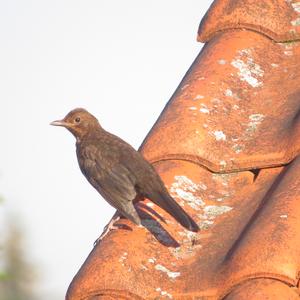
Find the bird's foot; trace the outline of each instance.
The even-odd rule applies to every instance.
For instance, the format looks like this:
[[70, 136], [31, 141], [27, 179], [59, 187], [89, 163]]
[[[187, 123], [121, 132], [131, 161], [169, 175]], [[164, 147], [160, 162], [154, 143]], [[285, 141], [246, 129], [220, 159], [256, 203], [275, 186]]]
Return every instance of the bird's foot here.
[[115, 230], [119, 228], [118, 226], [110, 225], [109, 227], [109, 224], [105, 226], [103, 232], [100, 236], [100, 237], [97, 238], [94, 243], [94, 248], [111, 230]]
[[104, 228], [103, 233], [96, 239], [94, 243], [94, 248], [111, 230], [115, 230], [119, 228], [119, 227], [114, 225], [114, 223], [120, 219], [120, 215], [117, 211], [109, 222]]

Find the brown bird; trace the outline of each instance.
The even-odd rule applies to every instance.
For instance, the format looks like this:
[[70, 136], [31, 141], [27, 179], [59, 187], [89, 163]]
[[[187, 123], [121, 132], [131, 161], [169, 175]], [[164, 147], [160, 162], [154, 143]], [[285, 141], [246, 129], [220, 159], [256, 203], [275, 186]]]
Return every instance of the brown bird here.
[[141, 220], [133, 204], [145, 197], [149, 199], [167, 212], [184, 227], [191, 231], [197, 232], [200, 228], [193, 220], [170, 195], [163, 182], [158, 174], [149, 162], [145, 160], [143, 156], [130, 145], [118, 137], [104, 130], [94, 116], [84, 109], [78, 108], [68, 113], [64, 119], [52, 122], [51, 125], [62, 126], [68, 129], [76, 137], [76, 151], [79, 164], [81, 171], [93, 187], [101, 194], [103, 198], [117, 210], [117, 212], [100, 237], [100, 240], [108, 233], [110, 229], [114, 229], [113, 223], [122, 215], [130, 220], [137, 225], [141, 225]]

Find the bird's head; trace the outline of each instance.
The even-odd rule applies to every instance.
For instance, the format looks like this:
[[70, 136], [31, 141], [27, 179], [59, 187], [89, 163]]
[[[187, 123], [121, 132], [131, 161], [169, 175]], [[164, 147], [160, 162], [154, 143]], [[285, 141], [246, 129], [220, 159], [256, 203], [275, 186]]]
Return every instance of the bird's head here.
[[68, 113], [62, 120], [57, 120], [50, 123], [50, 125], [57, 126], [61, 126], [67, 128], [76, 138], [76, 139], [80, 140], [85, 136], [101, 127], [97, 119], [91, 114], [86, 110], [82, 108], [76, 108]]

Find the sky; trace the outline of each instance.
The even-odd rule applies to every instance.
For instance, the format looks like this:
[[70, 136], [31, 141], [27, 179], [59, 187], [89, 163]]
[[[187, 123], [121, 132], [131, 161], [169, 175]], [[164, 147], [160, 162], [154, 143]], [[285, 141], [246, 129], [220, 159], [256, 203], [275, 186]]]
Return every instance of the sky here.
[[101, 233], [114, 211], [89, 184], [79, 170], [75, 152], [75, 139], [66, 129], [49, 126], [51, 121], [64, 117], [67, 112], [76, 107], [84, 107], [96, 116], [105, 129], [119, 136], [137, 148], [142, 142], [203, 45], [195, 41], [199, 23], [212, 1], [204, 0], [173, 1], [109, 0], [32, 0], [0, 0], [0, 83], [0, 105], [1, 109], [0, 128], [1, 139], [0, 158], [0, 194], [5, 200], [0, 207], [0, 233], [5, 231], [5, 225], [8, 219], [13, 219], [21, 226], [24, 233], [25, 249], [30, 261], [37, 267], [39, 274], [38, 290], [40, 299], [62, 300], [69, 284], [91, 250], [94, 241]]

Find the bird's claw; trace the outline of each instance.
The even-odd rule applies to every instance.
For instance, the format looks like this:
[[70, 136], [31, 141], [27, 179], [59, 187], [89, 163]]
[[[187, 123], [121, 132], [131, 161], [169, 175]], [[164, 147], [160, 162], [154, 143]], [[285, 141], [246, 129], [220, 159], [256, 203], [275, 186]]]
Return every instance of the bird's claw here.
[[119, 228], [120, 227], [114, 226], [115, 225], [109, 223], [109, 224], [105, 226], [103, 232], [95, 241], [93, 245], [94, 247], [108, 234], [111, 230], [115, 230]]

